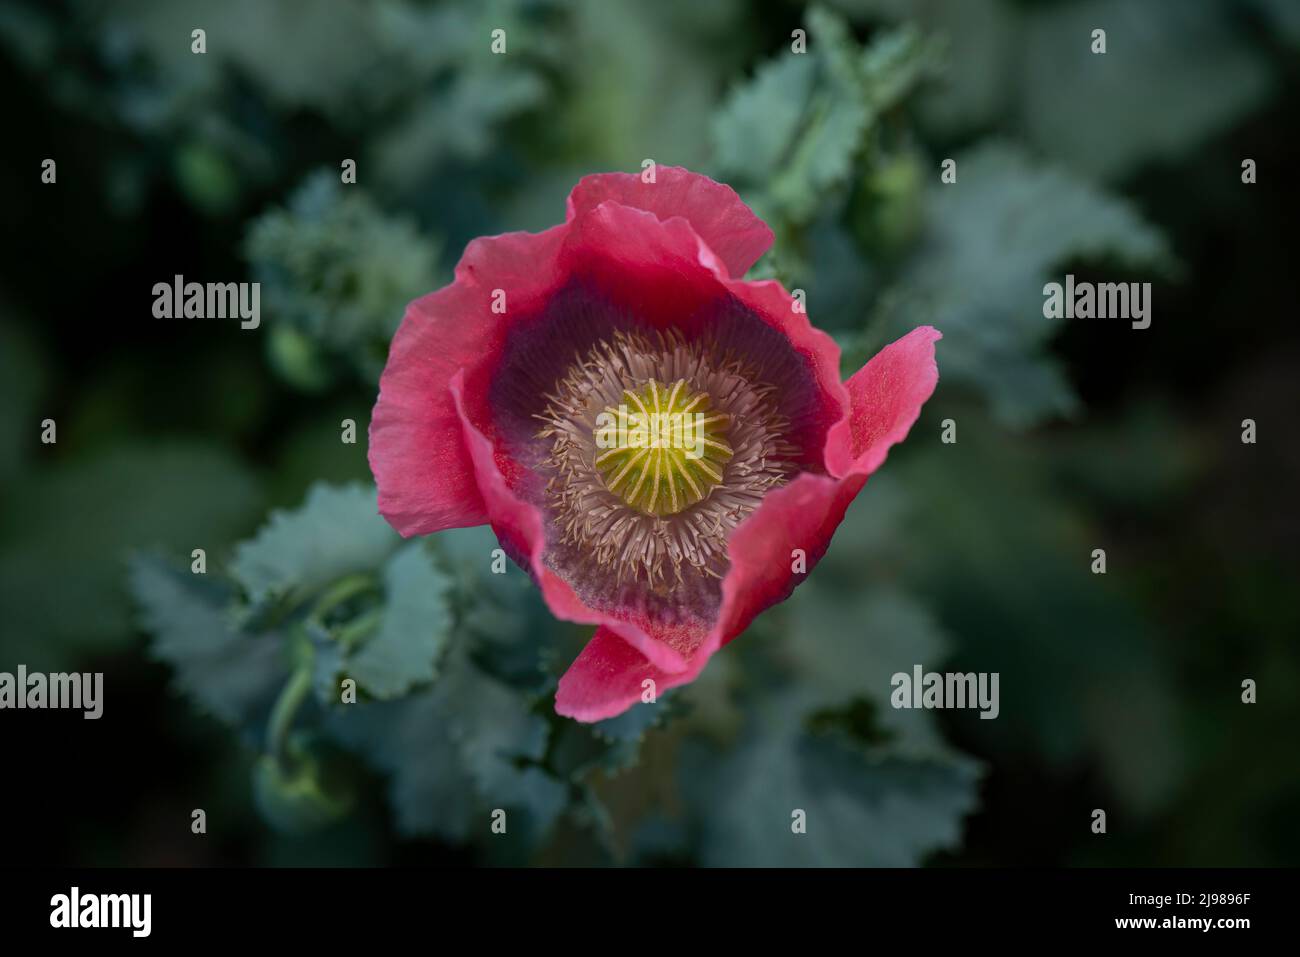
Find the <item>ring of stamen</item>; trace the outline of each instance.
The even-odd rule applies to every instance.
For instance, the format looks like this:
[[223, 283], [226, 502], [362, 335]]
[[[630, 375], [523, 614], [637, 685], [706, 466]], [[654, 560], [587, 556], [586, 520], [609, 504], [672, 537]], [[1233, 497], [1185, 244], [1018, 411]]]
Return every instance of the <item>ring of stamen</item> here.
[[[689, 572], [718, 580], [726, 570], [728, 534], [760, 503], [767, 491], [786, 483], [795, 472], [798, 450], [785, 439], [791, 427], [778, 408], [775, 387], [758, 380], [754, 370], [728, 350], [706, 339], [688, 342], [673, 333], [618, 332], [578, 357], [547, 398], [539, 436], [551, 440], [550, 454], [540, 465], [547, 478], [546, 501], [560, 534], [561, 562], [571, 570], [585, 566], [593, 582], [610, 574], [613, 583], [645, 582], [653, 592], [665, 594]], [[666, 435], [649, 429], [634, 442], [635, 425], [630, 416], [620, 432], [618, 407], [641, 413], [704, 414], [698, 458], [687, 458], [685, 448], [673, 448], [672, 418]]]

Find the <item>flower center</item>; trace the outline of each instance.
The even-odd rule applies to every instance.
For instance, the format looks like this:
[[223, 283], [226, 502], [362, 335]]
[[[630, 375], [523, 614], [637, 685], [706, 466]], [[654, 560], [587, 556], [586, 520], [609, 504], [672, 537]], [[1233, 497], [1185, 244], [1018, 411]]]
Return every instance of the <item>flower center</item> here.
[[642, 586], [641, 597], [681, 595], [698, 587], [707, 591], [726, 574], [729, 536], [771, 489], [785, 485], [797, 471], [798, 448], [785, 438], [793, 429], [777, 401], [778, 390], [735, 347], [704, 336], [689, 342], [675, 332], [616, 331], [607, 339], [594, 342], [543, 397], [548, 405], [534, 416], [545, 424], [536, 435], [550, 444], [550, 454], [539, 464], [549, 515], [558, 532], [559, 547], [552, 555], [552, 567], [575, 581], [593, 582], [585, 600], [617, 588]]
[[609, 406], [597, 417], [594, 435], [597, 452], [594, 465], [606, 488], [629, 506], [645, 514], [660, 517], [676, 514], [704, 499], [723, 479], [724, 467], [734, 454], [726, 439], [731, 423], [730, 415], [712, 410], [709, 394], [692, 389], [683, 378], [667, 385], [651, 378], [635, 390], [623, 390], [620, 406]]

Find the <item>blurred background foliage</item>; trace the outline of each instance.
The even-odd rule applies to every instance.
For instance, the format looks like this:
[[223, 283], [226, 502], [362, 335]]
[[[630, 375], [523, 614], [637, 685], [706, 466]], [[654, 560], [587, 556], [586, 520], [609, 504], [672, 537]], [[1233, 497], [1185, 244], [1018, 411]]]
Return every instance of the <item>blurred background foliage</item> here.
[[[1297, 338], [1291, 322], [1298, 8], [1287, 0], [846, 0], [825, 4], [610, 0], [17, 2], [4, 0], [0, 28], [10, 137], [0, 188], [9, 226], [0, 268], [0, 669], [104, 670], [106, 717], [93, 725], [46, 715], [6, 715], [2, 741], [17, 783], [6, 789], [6, 860], [85, 864], [1281, 864], [1300, 858], [1297, 609]], [[469, 238], [559, 222], [568, 189], [590, 171], [639, 170], [644, 159], [702, 170], [734, 186], [778, 233], [755, 273], [806, 290], [812, 319], [842, 341], [846, 374], [903, 331], [926, 321], [942, 328], [940, 392], [854, 506], [817, 574], [684, 689], [593, 727], [556, 717], [551, 695], [587, 631], [553, 621], [519, 569], [492, 574], [493, 535], [476, 528], [403, 543], [375, 514], [364, 439], [385, 347], [408, 300], [444, 284]], [[262, 282], [262, 328], [152, 320], [145, 290], [173, 277]], [[1064, 274], [1155, 283], [1153, 327], [1042, 318], [1042, 283]], [[1001, 717], [889, 708], [889, 675], [913, 666], [1001, 673]], [[508, 810], [509, 840], [488, 830], [495, 808]], [[44, 157], [58, 160], [57, 187], [38, 184]], [[206, 838], [188, 831], [193, 807], [209, 812]], [[1259, 162], [1259, 184], [1240, 183], [1242, 158]], [[790, 834], [793, 807], [808, 811], [808, 835]], [[1109, 834], [1090, 834], [1095, 807], [1109, 810]], [[1088, 51], [1094, 27], [1109, 33], [1105, 57]], [[1259, 682], [1259, 704], [1240, 703], [1244, 677]], [[58, 421], [57, 445], [38, 442], [45, 417]], [[1108, 550], [1108, 574], [1089, 573], [1095, 547]], [[1240, 443], [1245, 417], [1259, 422], [1259, 444]], [[940, 184], [943, 159], [957, 159], [957, 185]], [[209, 572], [190, 574], [191, 549], [202, 547]], [[340, 703], [342, 679], [357, 682], [358, 704]], [[192, 54], [190, 30], [202, 27], [208, 53]], [[489, 52], [496, 28], [506, 30], [506, 56]], [[356, 160], [357, 183], [340, 183], [343, 160]], [[957, 444], [939, 442], [946, 418], [957, 422]]]

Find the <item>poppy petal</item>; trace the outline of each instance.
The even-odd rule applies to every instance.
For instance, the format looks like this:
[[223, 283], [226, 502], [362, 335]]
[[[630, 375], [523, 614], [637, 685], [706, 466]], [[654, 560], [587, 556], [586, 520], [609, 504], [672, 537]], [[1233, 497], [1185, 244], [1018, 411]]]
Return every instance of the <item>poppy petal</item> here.
[[659, 166], [654, 171], [655, 181], [647, 184], [639, 174], [611, 173], [587, 176], [578, 183], [568, 198], [567, 217], [570, 222], [607, 201], [649, 212], [661, 220], [683, 217], [724, 265], [731, 277], [740, 278], [769, 247], [774, 239], [771, 229], [753, 213], [732, 188], [682, 168]]

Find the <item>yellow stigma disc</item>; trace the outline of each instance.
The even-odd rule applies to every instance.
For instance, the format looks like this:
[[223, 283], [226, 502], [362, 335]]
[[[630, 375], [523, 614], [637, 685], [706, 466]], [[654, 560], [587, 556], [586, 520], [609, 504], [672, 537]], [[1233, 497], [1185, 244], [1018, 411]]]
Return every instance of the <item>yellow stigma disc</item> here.
[[734, 453], [726, 439], [731, 417], [711, 409], [708, 394], [692, 390], [683, 379], [668, 385], [650, 379], [636, 391], [624, 391], [621, 406], [606, 408], [598, 418], [595, 433], [597, 449], [595, 465], [606, 487], [632, 508], [649, 515], [664, 516], [675, 514], [704, 499], [723, 479], [724, 467]]

